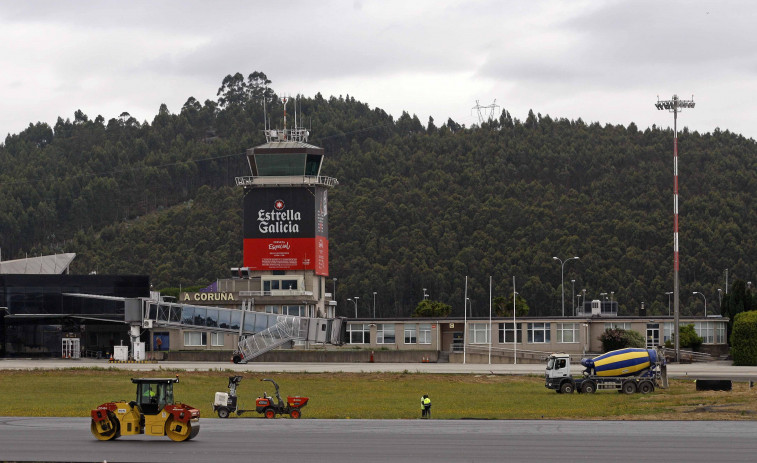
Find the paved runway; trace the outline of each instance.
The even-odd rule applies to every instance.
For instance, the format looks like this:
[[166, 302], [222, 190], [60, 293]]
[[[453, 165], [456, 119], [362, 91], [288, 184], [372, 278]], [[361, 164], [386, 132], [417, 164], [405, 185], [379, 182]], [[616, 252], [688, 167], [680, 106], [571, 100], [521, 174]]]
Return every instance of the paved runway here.
[[591, 461], [614, 462], [640, 461], [736, 462], [753, 461], [757, 450], [757, 422], [703, 422], [565, 421], [439, 420], [299, 420], [283, 419], [267, 420], [260, 418], [201, 419], [201, 431], [193, 441], [176, 443], [165, 437], [129, 436], [106, 442], [97, 441], [89, 432], [89, 418], [50, 418], [0, 417], [0, 460], [69, 461], [118, 461], [161, 462], [179, 461], [185, 463], [219, 461], [331, 462], [420, 462], [431, 461], [435, 463], [525, 461]]

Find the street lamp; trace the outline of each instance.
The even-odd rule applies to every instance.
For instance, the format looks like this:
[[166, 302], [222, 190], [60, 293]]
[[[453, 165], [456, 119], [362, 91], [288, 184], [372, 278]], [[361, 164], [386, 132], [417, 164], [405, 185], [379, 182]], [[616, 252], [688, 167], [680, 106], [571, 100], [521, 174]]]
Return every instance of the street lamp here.
[[587, 349], [588, 351], [589, 341], [589, 323], [585, 323], [581, 325], [586, 328], [586, 336], [584, 340], [583, 353], [583, 355], [586, 355]]
[[697, 295], [697, 294], [701, 295], [704, 299], [704, 314], [705, 318], [707, 317], [706, 310], [706, 304], [707, 304], [705, 295], [703, 293], [699, 292], [693, 292], [693, 295]]
[[583, 289], [582, 292], [583, 295], [582, 300], [582, 305], [581, 310], [583, 314], [585, 311], [585, 303], [586, 289]]
[[355, 318], [359, 317], [358, 316], [358, 301], [359, 297], [356, 297], [352, 298], [348, 298], [347, 301], [352, 301], [355, 305]]
[[375, 320], [376, 316], [376, 296], [377, 292], [375, 290], [373, 293], [373, 317]]
[[580, 258], [577, 256], [569, 258], [564, 261], [557, 257], [553, 256], [553, 260], [559, 261], [561, 265], [561, 279], [562, 301], [562, 316], [565, 317], [564, 304], [564, 264], [571, 260], [577, 260]]
[[428, 297], [427, 290], [426, 288], [423, 288], [423, 298], [425, 301]]
[[610, 313], [613, 313], [614, 309], [613, 305], [614, 297], [614, 291], [611, 291], [610, 294]]
[[674, 323], [675, 355], [676, 361], [680, 361], [679, 324], [679, 310], [680, 304], [679, 289], [679, 250], [678, 227], [679, 223], [678, 210], [679, 201], [678, 196], [678, 149], [677, 126], [677, 115], [683, 108], [694, 108], [695, 104], [693, 100], [693, 95], [691, 100], [680, 100], [677, 95], [673, 95], [672, 100], [658, 100], [655, 105], [658, 110], [665, 110], [674, 113], [674, 160], [673, 164], [674, 174], [674, 196], [673, 207], [674, 211], [673, 228], [673, 261]]
[[668, 316], [670, 316], [671, 315], [670, 310], [670, 296], [675, 293], [671, 292], [666, 292], [665, 294], [669, 296], [669, 311]]
[[723, 312], [722, 309], [722, 289], [718, 288], [719, 304], [719, 306], [721, 314], [721, 316]]
[[572, 286], [572, 303], [571, 301], [573, 308], [573, 316], [576, 316], [575, 297], [575, 279], [573, 279], [571, 280]]

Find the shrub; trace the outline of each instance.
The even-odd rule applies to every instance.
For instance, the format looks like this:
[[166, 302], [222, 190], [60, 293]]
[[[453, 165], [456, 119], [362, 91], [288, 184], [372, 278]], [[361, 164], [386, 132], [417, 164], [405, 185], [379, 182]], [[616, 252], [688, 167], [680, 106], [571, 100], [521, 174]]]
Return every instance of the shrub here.
[[637, 331], [631, 330], [626, 330], [627, 347], [640, 348], [646, 348], [646, 341], [643, 335]]
[[448, 305], [438, 301], [426, 300], [420, 302], [416, 307], [412, 317], [448, 317], [452, 308]]
[[644, 348], [646, 345], [644, 337], [638, 332], [631, 330], [626, 330], [619, 328], [614, 329], [606, 329], [599, 338], [602, 343], [604, 353], [605, 352], [631, 347]]
[[743, 366], [757, 366], [757, 311], [749, 311], [736, 314], [734, 321], [733, 330], [731, 336], [731, 354], [734, 365]]
[[696, 332], [695, 328], [693, 324], [688, 324], [684, 326], [679, 326], [679, 330], [680, 342], [679, 347], [685, 347], [690, 348], [694, 351], [698, 351], [702, 344], [703, 340]]

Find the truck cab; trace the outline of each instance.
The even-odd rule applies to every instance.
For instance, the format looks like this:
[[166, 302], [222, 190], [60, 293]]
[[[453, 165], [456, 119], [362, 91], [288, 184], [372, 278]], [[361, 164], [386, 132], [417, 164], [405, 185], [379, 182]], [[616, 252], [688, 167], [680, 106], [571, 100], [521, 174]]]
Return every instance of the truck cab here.
[[575, 383], [571, 375], [571, 370], [570, 355], [563, 353], [552, 353], [547, 359], [547, 363], [545, 375], [545, 387], [556, 390], [559, 392], [571, 393], [575, 388]]

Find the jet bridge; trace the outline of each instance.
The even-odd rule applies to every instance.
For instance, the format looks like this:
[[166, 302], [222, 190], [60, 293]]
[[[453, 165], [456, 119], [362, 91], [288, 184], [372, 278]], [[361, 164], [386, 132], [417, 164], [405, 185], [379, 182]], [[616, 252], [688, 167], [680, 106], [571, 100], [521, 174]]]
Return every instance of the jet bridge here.
[[124, 301], [124, 323], [131, 324], [132, 352], [137, 351], [134, 347], [139, 339], [141, 329], [149, 329], [161, 327], [183, 329], [194, 329], [235, 334], [239, 336], [238, 350], [233, 358], [240, 363], [245, 363], [275, 348], [292, 341], [303, 341], [307, 342], [339, 345], [343, 344], [343, 331], [346, 327], [343, 318], [326, 319], [256, 312], [252, 310], [252, 301], [244, 303], [241, 309], [191, 305], [165, 301], [161, 300], [159, 293], [153, 293], [150, 298], [128, 298], [76, 293], [64, 293], [66, 296]]
[[243, 304], [242, 309], [201, 306], [159, 301], [152, 299], [142, 299], [142, 328], [168, 327], [232, 333], [239, 335], [238, 351], [235, 355], [235, 361], [245, 363], [273, 349], [292, 341], [301, 341], [342, 345], [343, 318], [328, 319], [304, 317], [257, 312], [251, 310], [251, 303]]

